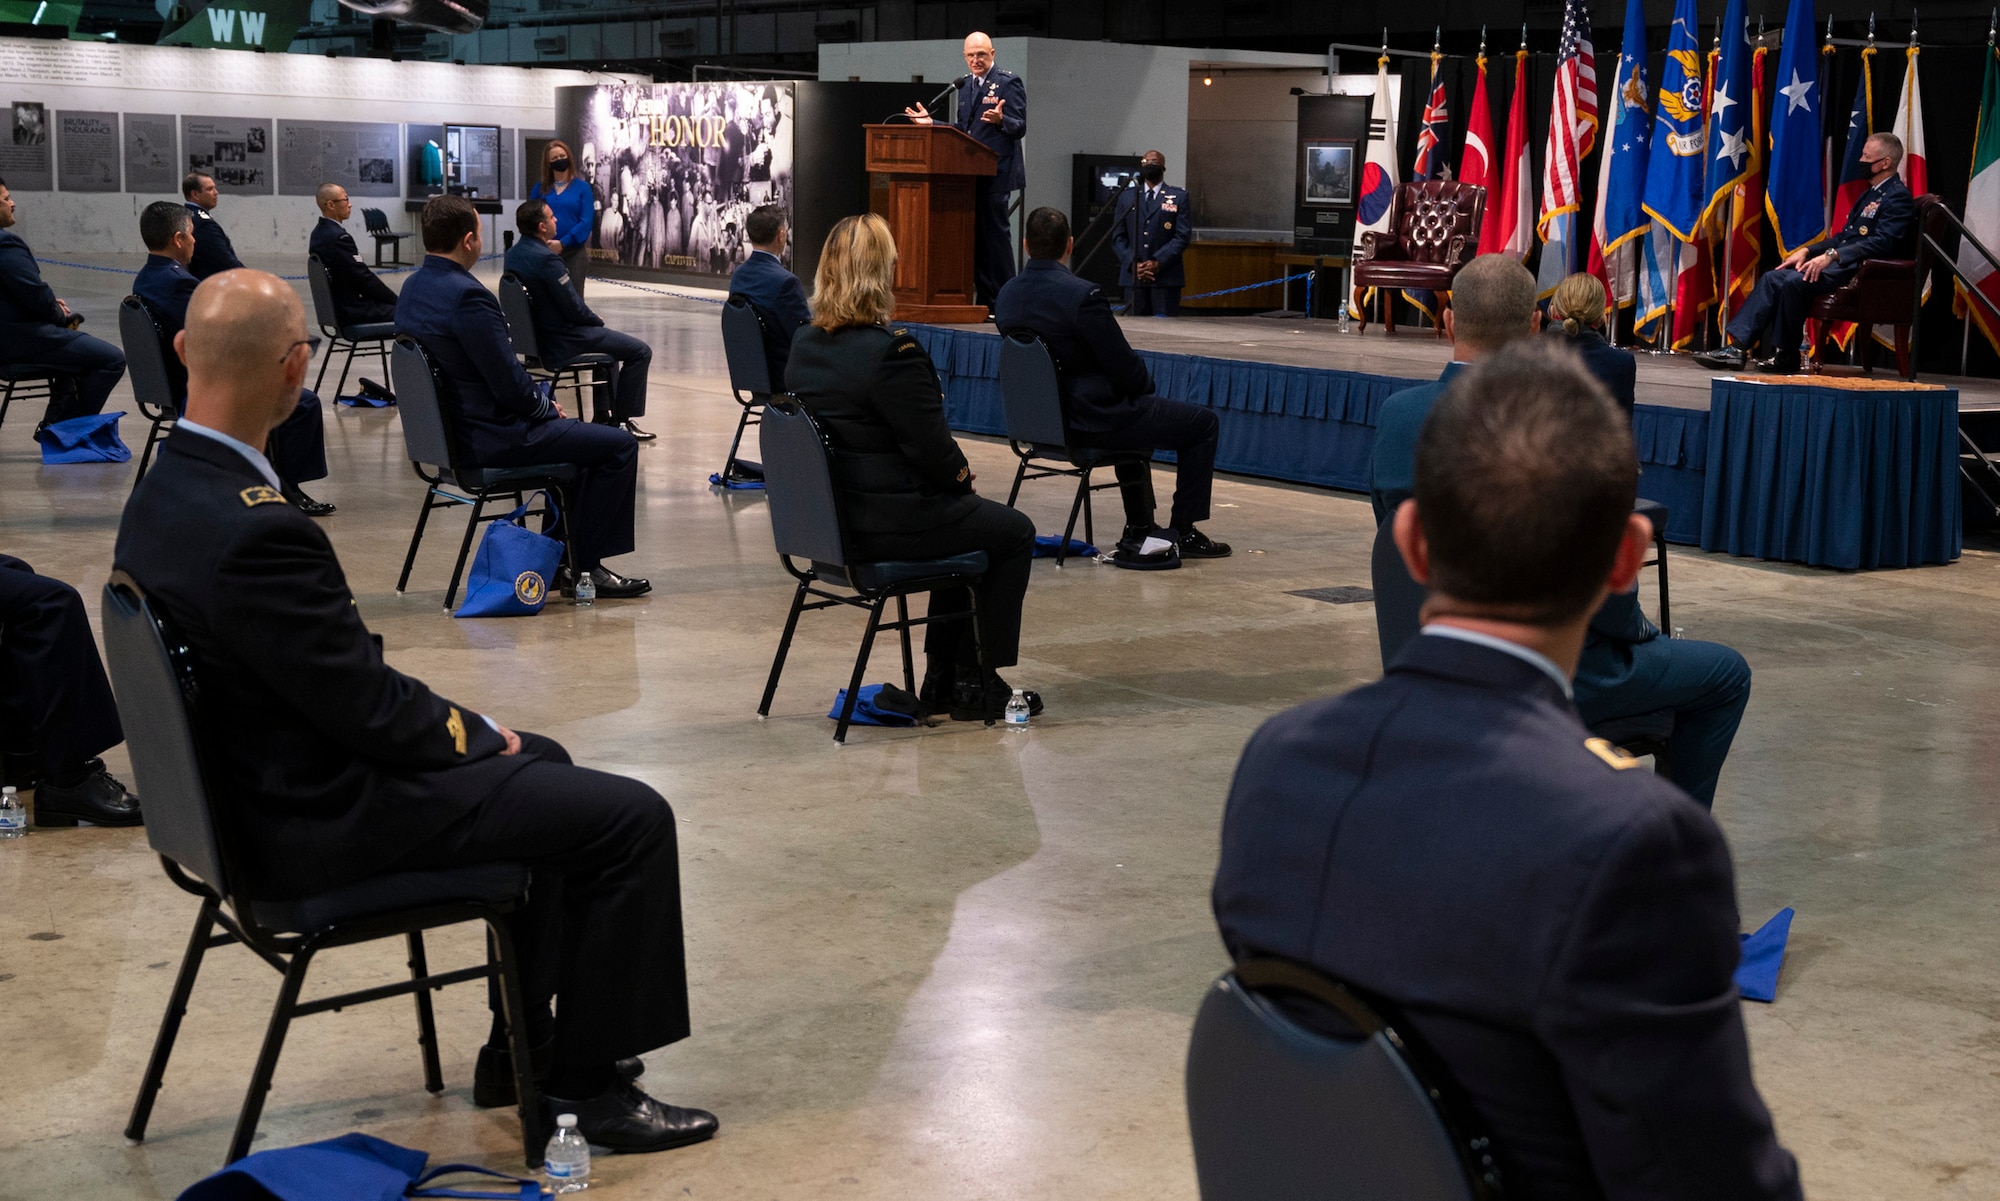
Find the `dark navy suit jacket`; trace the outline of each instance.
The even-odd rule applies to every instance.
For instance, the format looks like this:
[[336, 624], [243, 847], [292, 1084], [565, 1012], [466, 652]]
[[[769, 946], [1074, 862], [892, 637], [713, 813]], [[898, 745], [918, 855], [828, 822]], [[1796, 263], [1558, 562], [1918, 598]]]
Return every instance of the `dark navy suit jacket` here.
[[1629, 420], [1632, 416], [1636, 401], [1636, 360], [1632, 353], [1610, 345], [1603, 335], [1591, 328], [1584, 328], [1573, 339], [1563, 332], [1559, 323], [1548, 329], [1547, 336], [1559, 339], [1579, 354], [1590, 373], [1603, 384]]
[[363, 323], [356, 310], [364, 306], [395, 305], [397, 295], [368, 267], [351, 235], [340, 222], [323, 215], [312, 230], [309, 241], [309, 254], [318, 257], [327, 270], [336, 311], [343, 326]]
[[1111, 432], [1132, 423], [1142, 412], [1135, 401], [1153, 392], [1153, 383], [1147, 365], [1129, 345], [1099, 286], [1072, 273], [1060, 260], [1030, 258], [1023, 271], [1005, 284], [995, 298], [994, 313], [997, 329], [1004, 335], [1020, 329], [1040, 336], [1056, 359], [1068, 425], [1072, 431], [1085, 434]]
[[[1025, 168], [1018, 144], [1027, 131], [1025, 85], [1019, 76], [996, 67], [989, 71], [984, 81], [969, 79], [957, 89], [956, 126], [996, 152], [999, 157], [998, 168], [993, 185], [1003, 191], [1019, 190], [1025, 186]], [[1001, 100], [1002, 121], [997, 125], [984, 122], [980, 117], [990, 106], [989, 99]]]
[[531, 318], [542, 360], [546, 363], [565, 363], [585, 349], [574, 336], [577, 329], [602, 327], [605, 323], [575, 294], [564, 259], [538, 239], [524, 238], [507, 251], [504, 260], [505, 269], [518, 277], [528, 292]]
[[195, 250], [188, 269], [199, 280], [224, 271], [243, 267], [227, 234], [207, 209], [189, 200], [186, 205], [193, 219]]
[[1154, 259], [1160, 267], [1151, 286], [1183, 288], [1185, 281], [1183, 254], [1192, 239], [1191, 206], [1186, 189], [1162, 184], [1155, 197], [1147, 198], [1143, 183], [1122, 192], [1117, 202], [1113, 238], [1114, 249], [1121, 264], [1120, 284], [1130, 286], [1136, 282], [1134, 263]]
[[161, 331], [171, 394], [177, 406], [183, 405], [186, 397], [187, 377], [185, 365], [173, 348], [173, 337], [184, 329], [186, 313], [192, 296], [200, 281], [182, 265], [166, 255], [149, 254], [133, 282], [133, 292], [148, 305]]
[[747, 259], [736, 267], [729, 284], [730, 294], [743, 296], [762, 318], [766, 334], [766, 351], [774, 387], [782, 388], [791, 344], [797, 331], [811, 320], [810, 308], [802, 283], [776, 256], [764, 251], [753, 251]]
[[1837, 253], [1839, 262], [1822, 273], [1822, 279], [1844, 282], [1858, 272], [1861, 262], [1871, 258], [1907, 258], [1913, 253], [1916, 231], [1916, 205], [1907, 185], [1899, 176], [1891, 175], [1881, 184], [1863, 193], [1849, 212], [1843, 228], [1832, 237], [1812, 246], [1808, 252], [1809, 258], [1830, 249]]
[[1509, 1193], [1545, 1201], [1601, 1198], [1691, 1201], [1801, 1198], [1795, 1160], [1781, 1147], [1754, 1083], [1734, 975], [1740, 953], [1730, 851], [1711, 816], [1679, 790], [1591, 737], [1556, 683], [1534, 665], [1496, 649], [1427, 634], [1413, 638], [1377, 684], [1293, 709], [1267, 722], [1242, 753], [1225, 812], [1212, 907], [1231, 956], [1274, 955], [1313, 965], [1389, 1003], [1440, 1059], [1494, 1135]]
[[66, 319], [52, 289], [44, 281], [31, 250], [22, 238], [10, 229], [0, 229], [0, 361], [15, 363], [34, 363], [38, 351], [58, 351], [81, 334], [62, 328]]
[[396, 310], [396, 332], [414, 337], [431, 356], [443, 377], [440, 400], [452, 413], [459, 451], [470, 464], [480, 464], [529, 440], [533, 427], [558, 417], [558, 410], [528, 376], [516, 356], [498, 300], [471, 273], [450, 259], [431, 253], [401, 289]]

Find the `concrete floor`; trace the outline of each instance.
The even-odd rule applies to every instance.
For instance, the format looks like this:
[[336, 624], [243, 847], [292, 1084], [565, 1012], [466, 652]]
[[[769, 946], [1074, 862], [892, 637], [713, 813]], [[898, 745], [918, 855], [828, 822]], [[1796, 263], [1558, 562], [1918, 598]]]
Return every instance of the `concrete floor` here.
[[[1221, 805], [1240, 746], [1262, 720], [1291, 704], [1367, 682], [1378, 670], [1372, 608], [1291, 597], [1287, 590], [1367, 583], [1371, 520], [1363, 497], [1228, 478], [1210, 531], [1238, 554], [1166, 575], [1038, 564], [1015, 682], [1043, 690], [1049, 711], [1025, 737], [963, 724], [913, 731], [859, 730], [839, 749], [823, 715], [854, 654], [860, 620], [825, 613], [806, 619], [769, 722], [753, 712], [790, 593], [772, 553], [762, 494], [710, 492], [733, 423], [712, 307], [592, 282], [590, 300], [612, 324], [649, 338], [656, 350], [637, 552], [613, 565], [655, 581], [649, 600], [551, 608], [535, 620], [455, 622], [438, 611], [455, 539], [442, 527], [426, 542], [409, 595], [392, 591], [421, 490], [405, 462], [394, 412], [328, 410], [330, 477], [311, 490], [341, 508], [327, 523], [365, 616], [398, 666], [509, 724], [559, 737], [583, 763], [644, 778], [680, 815], [695, 1035], [649, 1059], [648, 1089], [721, 1115], [721, 1137], [695, 1149], [599, 1161], [597, 1179], [626, 1195], [722, 1198], [1157, 1198], [1195, 1195], [1180, 1086], [1186, 1034], [1204, 985], [1225, 966], [1206, 903]], [[1757, 671], [1756, 691], [1716, 806], [1735, 852], [1746, 924], [1791, 904], [1799, 911], [1776, 1005], [1745, 1005], [1760, 1083], [1815, 1198], [1989, 1198], [2000, 1194], [2000, 812], [1991, 802], [2000, 689], [1988, 655], [2000, 557], [1976, 550], [1952, 567], [1854, 576], [1674, 550], [1676, 623], [1741, 648]], [[169, 1197], [220, 1163], [277, 979], [239, 948], [211, 954], [145, 1145], [128, 1148], [120, 1134], [196, 905], [164, 880], [139, 831], [77, 829], [0, 847], [0, 1197]], [[398, 1000], [301, 1021], [280, 1064], [259, 1147], [364, 1131], [451, 1158], [519, 1170], [514, 1115], [471, 1108], [471, 1062], [486, 1027], [481, 989], [439, 994], [447, 1093], [423, 1093], [411, 1006]], [[0, 433], [0, 547], [81, 588], [95, 611], [130, 467], [41, 468], [22, 413]], [[387, 944], [327, 955], [316, 972], [320, 989], [394, 979], [403, 959]], [[124, 278], [52, 267], [51, 280], [105, 332]], [[1003, 443], [963, 440], [986, 489], [1003, 491], [1012, 459]], [[1044, 528], [1061, 521], [1062, 489], [1042, 483], [1022, 503]], [[478, 954], [477, 938], [461, 929], [433, 939], [434, 966]], [[869, 677], [895, 678], [895, 651], [882, 646]]]

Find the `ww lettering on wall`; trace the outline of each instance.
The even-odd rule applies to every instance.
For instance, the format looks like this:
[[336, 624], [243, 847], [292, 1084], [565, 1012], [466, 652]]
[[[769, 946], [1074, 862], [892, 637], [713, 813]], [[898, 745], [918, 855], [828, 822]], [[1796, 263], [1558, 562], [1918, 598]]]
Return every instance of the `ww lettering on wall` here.
[[161, 38], [161, 44], [181, 44], [201, 47], [282, 52], [288, 49], [299, 25], [307, 17], [310, 0], [238, 0], [228, 5], [196, 2], [186, 6], [189, 12], [188, 19]]

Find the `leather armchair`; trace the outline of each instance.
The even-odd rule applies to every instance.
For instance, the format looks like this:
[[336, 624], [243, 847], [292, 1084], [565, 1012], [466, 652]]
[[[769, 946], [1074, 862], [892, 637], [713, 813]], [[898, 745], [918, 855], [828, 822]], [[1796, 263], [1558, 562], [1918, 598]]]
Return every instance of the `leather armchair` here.
[[[1918, 259], [1871, 259], [1863, 262], [1853, 278], [1836, 290], [1816, 298], [1808, 311], [1808, 337], [1811, 348], [1810, 371], [1820, 371], [1824, 344], [1836, 324], [1857, 325], [1854, 336], [1859, 342], [1859, 360], [1864, 372], [1873, 372], [1876, 348], [1872, 327], [1879, 324], [1893, 326], [1898, 374], [1904, 379], [1912, 378], [1909, 344], [1912, 319], [1924, 281], [1919, 278]], [[1947, 244], [1950, 223], [1944, 219], [1944, 202], [1936, 194], [1925, 194], [1916, 200], [1918, 229], [1942, 244]]]
[[[1368, 288], [1424, 289], [1439, 294], [1438, 337], [1443, 338], [1442, 313], [1449, 305], [1448, 294], [1457, 271], [1478, 253], [1478, 240], [1487, 189], [1455, 181], [1429, 180], [1400, 184], [1393, 198], [1389, 229], [1364, 233], [1353, 271], [1354, 308], [1360, 312], [1363, 329], [1368, 319], [1361, 299]], [[1393, 306], [1385, 298], [1382, 308], [1384, 328], [1392, 334], [1395, 329]]]

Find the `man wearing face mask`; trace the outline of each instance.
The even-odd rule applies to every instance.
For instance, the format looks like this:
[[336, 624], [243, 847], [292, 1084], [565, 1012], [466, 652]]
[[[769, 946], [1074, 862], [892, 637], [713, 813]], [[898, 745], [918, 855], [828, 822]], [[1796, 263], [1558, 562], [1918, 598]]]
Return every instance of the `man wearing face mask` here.
[[1727, 326], [1728, 343], [1721, 349], [1694, 355], [1696, 362], [1715, 371], [1743, 371], [1750, 349], [1762, 338], [1769, 359], [1758, 362], [1759, 369], [1779, 374], [1797, 374], [1801, 369], [1801, 344], [1807, 311], [1813, 300], [1849, 282], [1868, 258], [1909, 258], [1916, 236], [1916, 205], [1908, 186], [1897, 174], [1905, 150], [1900, 139], [1892, 133], [1877, 133], [1867, 139], [1860, 161], [1870, 171], [1869, 186], [1853, 206], [1843, 229], [1829, 238], [1799, 248], [1760, 278], [1751, 296]]
[[1177, 316], [1185, 280], [1182, 256], [1192, 238], [1189, 197], [1185, 189], [1163, 184], [1166, 161], [1162, 152], [1150, 149], [1142, 159], [1137, 183], [1119, 195], [1112, 243], [1121, 265], [1120, 283], [1127, 289], [1127, 316]]

